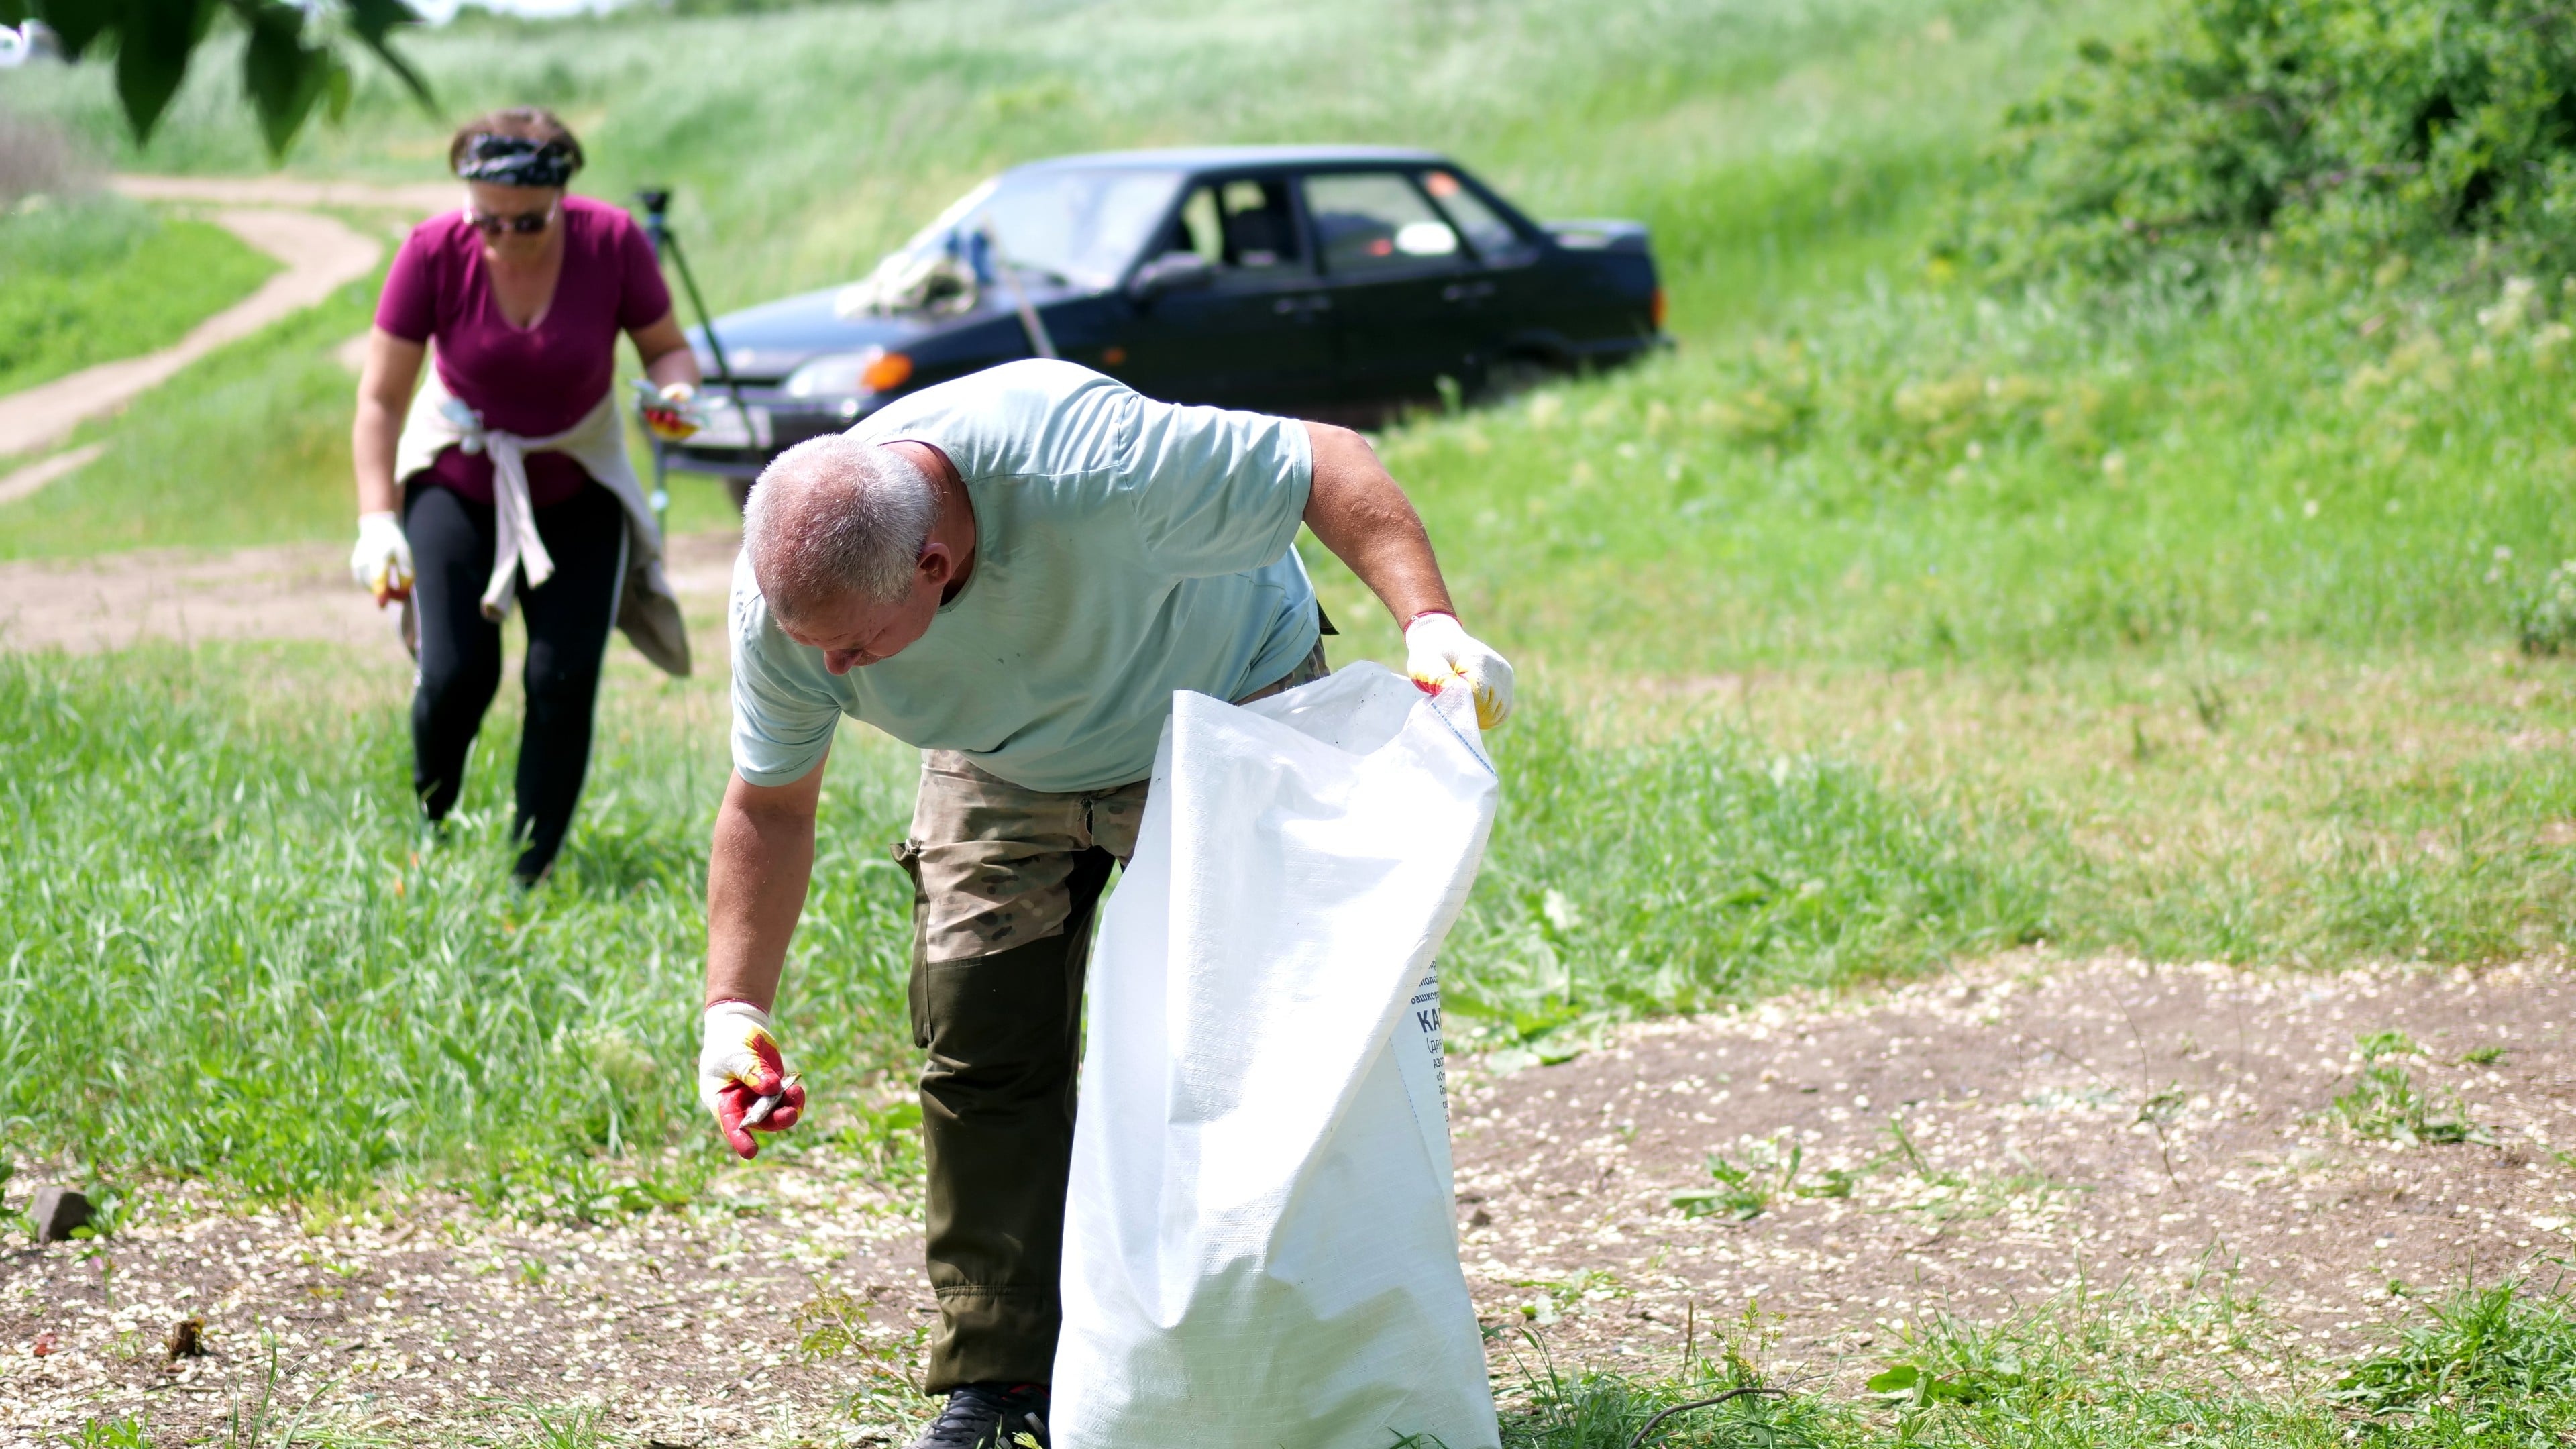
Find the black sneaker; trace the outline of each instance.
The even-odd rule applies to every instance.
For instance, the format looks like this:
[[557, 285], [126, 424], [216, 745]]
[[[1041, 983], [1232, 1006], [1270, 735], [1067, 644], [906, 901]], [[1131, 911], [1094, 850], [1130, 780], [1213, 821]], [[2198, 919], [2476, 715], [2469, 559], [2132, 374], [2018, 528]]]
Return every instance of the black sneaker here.
[[1019, 1436], [1028, 1435], [1042, 1449], [1050, 1445], [1044, 1420], [1050, 1402], [1045, 1385], [967, 1384], [953, 1390], [937, 1419], [914, 1442], [913, 1449], [1020, 1449]]

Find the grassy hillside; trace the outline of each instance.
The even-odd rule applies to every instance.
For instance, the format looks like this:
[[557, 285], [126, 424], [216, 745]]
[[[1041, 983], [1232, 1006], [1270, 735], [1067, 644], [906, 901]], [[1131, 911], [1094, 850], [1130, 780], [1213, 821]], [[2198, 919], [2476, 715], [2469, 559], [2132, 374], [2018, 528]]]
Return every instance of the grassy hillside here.
[[[1712, 341], [1747, 319], [1915, 266], [1915, 234], [1943, 184], [1994, 120], [1989, 87], [2030, 82], [2060, 46], [2065, 25], [2052, 7], [2003, 5], [1961, 11], [1910, 0], [1600, 6], [1576, 0], [1523, 4], [1079, 5], [997, 2], [832, 6], [760, 17], [483, 23], [414, 37], [409, 45], [452, 115], [530, 99], [562, 108], [595, 160], [580, 186], [619, 199], [644, 180], [676, 183], [679, 221], [715, 307], [848, 280], [974, 182], [1002, 165], [1064, 151], [1169, 142], [1359, 139], [1446, 146], [1542, 215], [1637, 215], [1654, 223], [1680, 335]], [[224, 546], [336, 534], [343, 527], [347, 383], [315, 360], [314, 339], [283, 332], [243, 345], [222, 389], [184, 380], [129, 421], [91, 430], [113, 448], [81, 500], [56, 496], [0, 511], [0, 558], [166, 543]], [[150, 149], [136, 153], [115, 119], [106, 71], [14, 73], [0, 103], [75, 126], [127, 168], [246, 174], [265, 164], [255, 130], [233, 102], [230, 59], [208, 56]], [[289, 169], [396, 181], [436, 178], [448, 135], [377, 77], [365, 80], [348, 125], [311, 131]], [[251, 434], [226, 503], [210, 518], [173, 506], [197, 482], [166, 442], [208, 428]], [[683, 519], [715, 520], [721, 495], [707, 483], [682, 489]]]
[[247, 295], [278, 267], [274, 261], [215, 225], [195, 220], [162, 220], [142, 206], [107, 196], [36, 196], [0, 213], [0, 394], [17, 391], [89, 366], [175, 343], [195, 323]]
[[[412, 37], [407, 45], [452, 118], [504, 103], [556, 106], [581, 133], [594, 162], [583, 188], [619, 198], [647, 179], [677, 184], [682, 218], [719, 306], [849, 279], [985, 173], [1022, 160], [1075, 150], [1174, 143], [1367, 139], [1449, 148], [1543, 214], [1637, 214], [1655, 223], [1677, 272], [1729, 285], [1680, 289], [1707, 302], [1683, 329], [1743, 305], [1746, 287], [1807, 278], [1849, 259], [1809, 253], [1823, 234], [1899, 212], [1994, 122], [1995, 87], [2029, 85], [2057, 53], [2061, 6], [1916, 0], [1657, 0], [1653, 3], [1320, 0], [1296, 6], [906, 0], [715, 20], [632, 17], [526, 25], [489, 21]], [[29, 73], [0, 101], [73, 123], [131, 168], [246, 173], [265, 165], [256, 132], [232, 99], [229, 56], [210, 54], [150, 148], [136, 152], [115, 121], [105, 73]], [[308, 132], [289, 169], [392, 180], [437, 180], [448, 131], [406, 104], [384, 75], [365, 75], [350, 124]]]
[[[1878, 663], [2053, 658], [2186, 640], [2254, 647], [2289, 638], [2374, 647], [2493, 635], [2545, 566], [2576, 551], [2567, 500], [2576, 423], [2555, 401], [2566, 351], [2554, 282], [2486, 322], [2508, 279], [2480, 273], [2397, 279], [2382, 293], [2249, 272], [2199, 308], [2113, 315], [1985, 295], [1926, 273], [1926, 238], [2006, 101], [2061, 65], [2075, 38], [2142, 23], [2108, 7], [1833, 0], [1797, 5], [1580, 3], [1250, 6], [993, 4], [830, 7], [752, 18], [483, 25], [419, 37], [413, 46], [451, 110], [528, 97], [563, 106], [599, 157], [585, 185], [615, 197], [646, 177], [680, 183], [684, 224], [719, 307], [843, 279], [992, 167], [1061, 150], [1187, 140], [1358, 138], [1449, 146], [1541, 213], [1635, 214], [1652, 221], [1684, 348], [1659, 364], [1518, 408], [1405, 431], [1393, 448], [1485, 619], [1559, 666], [1682, 673], [1823, 659]], [[281, 337], [218, 399], [204, 386], [151, 413], [171, 433], [256, 418], [242, 468], [268, 502], [234, 520], [180, 519], [168, 450], [117, 430], [113, 519], [59, 499], [13, 518], [6, 553], [74, 553], [113, 541], [234, 543], [338, 531], [346, 386]], [[442, 132], [374, 81], [347, 129], [315, 131], [294, 165], [386, 177], [434, 175]], [[258, 143], [210, 68], [139, 166], [247, 170]], [[103, 74], [43, 72], [8, 96], [113, 137]]]

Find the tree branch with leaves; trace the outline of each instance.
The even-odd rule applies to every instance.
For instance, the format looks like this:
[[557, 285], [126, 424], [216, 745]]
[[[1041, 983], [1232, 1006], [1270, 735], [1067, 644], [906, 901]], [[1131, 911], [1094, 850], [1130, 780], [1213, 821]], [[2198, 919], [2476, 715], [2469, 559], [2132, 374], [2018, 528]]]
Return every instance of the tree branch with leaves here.
[[346, 49], [353, 44], [375, 55], [426, 108], [434, 103], [425, 81], [393, 46], [394, 31], [422, 20], [405, 0], [318, 0], [309, 6], [281, 0], [0, 0], [0, 25], [39, 21], [57, 34], [67, 60], [96, 59], [113, 65], [120, 106], [137, 141], [147, 140], [184, 81], [192, 56], [227, 17], [245, 33], [241, 83], [272, 155], [282, 156], [318, 105], [335, 122], [346, 113], [353, 89]]

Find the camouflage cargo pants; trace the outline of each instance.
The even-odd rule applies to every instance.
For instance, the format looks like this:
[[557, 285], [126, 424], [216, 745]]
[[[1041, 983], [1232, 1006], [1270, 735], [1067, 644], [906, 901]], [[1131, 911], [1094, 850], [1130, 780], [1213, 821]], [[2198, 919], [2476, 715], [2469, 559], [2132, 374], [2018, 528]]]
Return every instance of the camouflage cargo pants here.
[[[933, 1393], [976, 1382], [1047, 1382], [1059, 1326], [1058, 1269], [1073, 1127], [1083, 988], [1096, 905], [1113, 868], [1133, 854], [1149, 782], [1078, 793], [1044, 793], [1005, 782], [955, 752], [927, 751], [911, 834], [893, 852], [915, 884], [915, 944], [909, 1002], [916, 1043], [928, 1052], [920, 1080], [926, 1165], [925, 1257], [941, 1314], [924, 1386]], [[1291, 674], [1237, 702], [1246, 702], [1321, 678], [1327, 669], [1321, 644]]]

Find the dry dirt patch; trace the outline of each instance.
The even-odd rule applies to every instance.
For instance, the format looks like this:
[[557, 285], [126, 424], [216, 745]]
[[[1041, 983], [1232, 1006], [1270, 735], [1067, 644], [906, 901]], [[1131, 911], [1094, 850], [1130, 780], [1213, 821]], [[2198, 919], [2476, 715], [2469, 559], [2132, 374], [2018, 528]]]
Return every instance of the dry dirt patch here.
[[[1463, 1258], [1506, 1385], [1520, 1329], [1533, 1331], [1558, 1361], [1652, 1370], [1754, 1300], [1782, 1334], [1774, 1354], [1843, 1388], [1897, 1348], [1897, 1324], [1938, 1313], [1986, 1321], [2086, 1286], [2168, 1292], [2234, 1268], [2236, 1293], [2260, 1295], [2259, 1354], [2207, 1344], [2207, 1366], [2260, 1382], [2276, 1364], [2350, 1353], [2417, 1299], [2469, 1276], [2486, 1283], [2564, 1249], [2576, 1179], [2552, 1146], [2576, 1141], [2576, 990], [2554, 962], [2470, 973], [2384, 968], [2329, 976], [2005, 961], [1842, 1006], [1784, 1000], [1740, 1013], [1632, 1026], [1578, 1060], [1504, 1075], [1471, 1060], [1453, 1074]], [[599, 1403], [621, 1442], [714, 1445], [838, 1438], [834, 1406], [866, 1377], [854, 1358], [805, 1362], [796, 1313], [827, 1288], [867, 1307], [862, 1339], [913, 1373], [932, 1306], [922, 1277], [916, 1200], [824, 1149], [729, 1176], [700, 1205], [592, 1227], [528, 1226], [432, 1200], [366, 1224], [305, 1227], [290, 1214], [220, 1211], [193, 1189], [168, 1197], [93, 1259], [64, 1244], [0, 1256], [0, 1446], [37, 1443], [93, 1414], [143, 1413], [164, 1430], [209, 1428], [261, 1369], [260, 1334], [277, 1334], [291, 1403], [317, 1394], [324, 1419], [411, 1442], [506, 1439], [525, 1432], [529, 1406]], [[2424, 1048], [2397, 1058], [2440, 1115], [2455, 1108], [2495, 1143], [2395, 1146], [2354, 1135], [2321, 1114], [2353, 1082], [2355, 1036], [2395, 1029]], [[1755, 1217], [1683, 1216], [1670, 1199], [1714, 1189], [1705, 1154], [1758, 1161], [1772, 1143], [1770, 1181], [1794, 1142], [1800, 1174]], [[160, 1347], [175, 1322], [203, 1317], [210, 1356], [168, 1364]]]
[[[383, 659], [403, 658], [392, 615], [349, 581], [344, 546], [311, 542], [216, 553], [179, 549], [138, 550], [83, 559], [0, 562], [0, 648], [83, 653], [121, 648], [154, 639], [191, 643], [223, 639], [310, 640], [345, 645]], [[730, 531], [675, 536], [667, 549], [667, 574], [693, 621], [720, 619], [739, 537]], [[692, 641], [702, 658], [723, 658], [721, 636], [704, 634]]]
[[[931, 1313], [912, 1208], [821, 1151], [786, 1172], [747, 1167], [718, 1186], [709, 1205], [591, 1228], [492, 1219], [455, 1200], [423, 1202], [397, 1217], [307, 1230], [293, 1212], [225, 1212], [191, 1190], [164, 1198], [94, 1258], [74, 1244], [19, 1249], [0, 1258], [0, 1447], [49, 1447], [88, 1418], [143, 1415], [163, 1442], [193, 1442], [260, 1394], [269, 1366], [262, 1335], [274, 1335], [285, 1417], [311, 1408], [314, 1424], [403, 1443], [522, 1441], [531, 1407], [602, 1404], [616, 1441], [698, 1445], [784, 1441], [832, 1429], [832, 1409], [858, 1378], [847, 1360], [821, 1369], [799, 1363], [796, 1312], [828, 1279], [856, 1295], [884, 1343], [911, 1346]], [[201, 1319], [205, 1355], [172, 1360], [165, 1349], [175, 1324]]]
[[[1465, 1260], [1486, 1319], [1531, 1324], [1567, 1358], [1670, 1359], [1691, 1318], [1736, 1317], [1753, 1301], [1783, 1333], [1782, 1353], [1817, 1368], [1884, 1355], [1899, 1323], [1937, 1313], [1988, 1322], [2084, 1286], [2164, 1295], [2226, 1274], [2264, 1302], [2272, 1343], [2310, 1358], [2360, 1347], [2371, 1325], [2412, 1311], [2412, 1298], [2473, 1278], [2483, 1284], [2566, 1248], [2576, 1177], [2552, 1144], [2576, 1145], [2576, 993], [2556, 963], [2471, 972], [2390, 969], [2321, 976], [2099, 963], [2042, 974], [1999, 964], [1839, 1011], [1776, 1003], [1738, 1015], [1642, 1025], [1577, 1061], [1465, 1084], [1456, 1105]], [[2381, 1060], [2410, 1074], [2435, 1117], [2460, 1114], [2495, 1145], [2375, 1141], [2339, 1126], [2328, 1109], [2356, 1083], [2358, 1035], [2394, 1030], [2423, 1048]], [[1775, 1193], [1756, 1217], [1683, 1217], [1672, 1198], [1723, 1191], [1706, 1164], [1713, 1151]], [[1777, 1191], [1792, 1144], [1800, 1179]]]

